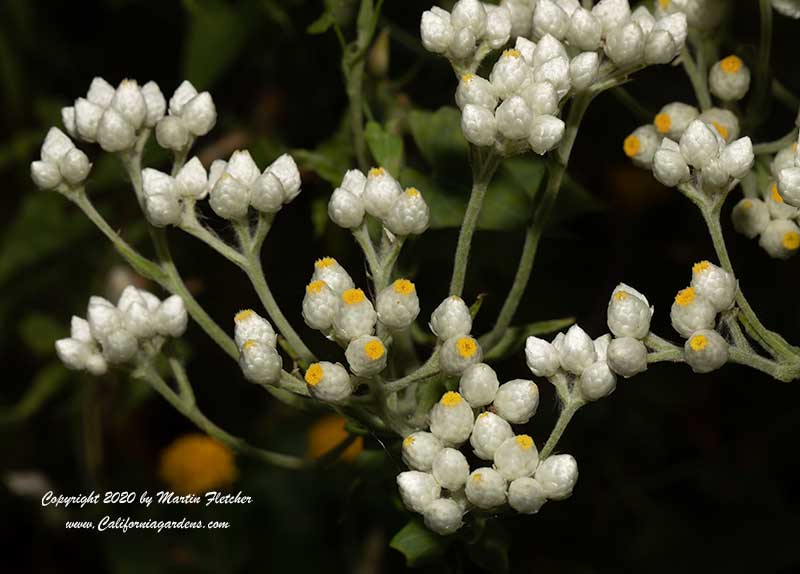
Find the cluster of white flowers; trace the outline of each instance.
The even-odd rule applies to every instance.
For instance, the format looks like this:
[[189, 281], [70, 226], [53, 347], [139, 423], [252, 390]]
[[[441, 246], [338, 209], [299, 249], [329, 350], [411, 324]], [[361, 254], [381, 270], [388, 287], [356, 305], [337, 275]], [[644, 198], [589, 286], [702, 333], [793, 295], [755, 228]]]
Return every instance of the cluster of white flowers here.
[[86, 154], [75, 146], [71, 139], [56, 127], [51, 127], [41, 147], [40, 160], [31, 163], [31, 177], [38, 188], [45, 190], [55, 190], [63, 186], [70, 188], [80, 186], [87, 177], [92, 166]]
[[235, 332], [235, 341], [240, 353], [239, 364], [246, 378], [252, 382], [259, 384], [276, 384], [280, 379], [282, 367], [282, 359], [276, 348], [277, 336], [272, 326], [268, 321], [250, 309], [245, 309], [236, 314], [234, 318]]
[[727, 271], [705, 260], [695, 264], [692, 268], [692, 277], [691, 284], [677, 293], [670, 311], [671, 325], [681, 336], [687, 339], [684, 348], [684, 358], [696, 373], [705, 373], [719, 368], [728, 361], [728, 344], [722, 336], [714, 330], [717, 314], [733, 308], [738, 287], [736, 279]]
[[216, 123], [217, 116], [215, 104], [209, 92], [198, 93], [195, 87], [188, 81], [184, 81], [175, 91], [169, 102], [168, 114], [162, 117], [156, 126], [156, 139], [162, 147], [176, 151], [182, 151], [189, 148], [196, 137], [202, 136], [210, 132]]
[[329, 216], [334, 223], [345, 229], [355, 229], [363, 223], [365, 214], [369, 214], [381, 222], [385, 229], [397, 236], [417, 235], [423, 233], [429, 225], [430, 213], [429, 208], [420, 191], [413, 187], [403, 190], [398, 181], [384, 168], [377, 167], [370, 169], [366, 177], [360, 170], [351, 170], [346, 173], [340, 186], [333, 191], [328, 206]]
[[439, 356], [439, 363], [441, 371], [450, 375], [457, 375], [463, 373], [466, 369], [482, 360], [482, 350], [478, 342], [470, 335], [472, 328], [472, 319], [469, 308], [459, 296], [451, 296], [444, 300], [432, 313], [429, 325], [431, 330], [437, 337], [441, 345]]
[[90, 298], [87, 311], [87, 319], [73, 316], [70, 337], [58, 340], [55, 345], [58, 356], [67, 368], [87, 371], [95, 375], [102, 375], [107, 371], [108, 365], [121, 364], [131, 361], [143, 347], [143, 343], [150, 342], [154, 348], [161, 346], [164, 337], [180, 337], [186, 329], [188, 318], [183, 300], [175, 294], [162, 301], [150, 292], [129, 285], [123, 291], [116, 306], [102, 297], [94, 296]]
[[110, 152], [120, 152], [132, 149], [141, 130], [155, 127], [164, 116], [166, 109], [166, 101], [158, 85], [151, 81], [140, 87], [135, 80], [123, 79], [116, 89], [101, 77], [95, 77], [92, 82], [85, 98], [78, 98], [72, 106], [61, 109], [62, 121], [68, 133], [73, 137], [90, 143], [97, 142], [103, 150]]
[[[733, 229], [749, 238], [759, 237], [759, 245], [773, 258], [786, 259], [796, 254], [800, 248], [800, 209], [789, 202], [789, 193], [782, 193], [779, 183], [769, 179], [759, 197], [745, 197], [736, 204], [732, 212]], [[779, 176], [780, 171], [776, 172], [782, 161], [793, 161], [795, 145], [793, 144], [777, 154], [772, 164], [774, 175]]]
[[[471, 510], [495, 511], [507, 505], [519, 513], [532, 514], [537, 513], [547, 500], [561, 500], [570, 496], [578, 477], [577, 463], [571, 455], [563, 454], [550, 456], [542, 461], [532, 438], [526, 434], [515, 434], [511, 424], [525, 424], [535, 414], [539, 400], [538, 388], [533, 381], [518, 379], [500, 385], [496, 373], [485, 363], [475, 363], [463, 371], [458, 392], [446, 392], [431, 411], [429, 431], [421, 430], [406, 436], [402, 444], [402, 459], [411, 470], [398, 474], [397, 481], [402, 500], [409, 510], [422, 514], [427, 527], [442, 535], [451, 534], [462, 526], [464, 515]], [[460, 449], [468, 440], [476, 457], [487, 463], [472, 470], [466, 456]]]
[[[536, 153], [543, 154], [557, 146], [563, 137], [565, 126], [559, 116], [563, 101], [571, 92], [588, 88], [598, 79], [598, 72], [605, 56], [615, 67], [627, 69], [641, 65], [666, 63], [673, 60], [685, 43], [687, 32], [686, 16], [681, 11], [673, 12], [657, 11], [655, 16], [643, 5], [631, 11], [628, 0], [602, 0], [590, 10], [582, 8], [577, 0], [524, 0], [504, 1], [497, 7], [489, 7], [476, 0], [459, 0], [450, 14], [436, 6], [422, 15], [421, 26], [422, 43], [428, 50], [448, 56], [457, 69], [464, 69], [459, 63], [476, 55], [475, 38], [486, 32], [493, 40], [484, 42], [487, 49], [499, 49], [511, 38], [515, 38], [515, 47], [504, 51], [495, 64], [488, 79], [469, 72], [462, 75], [456, 93], [456, 102], [462, 110], [462, 129], [467, 140], [478, 146], [504, 146], [505, 142], [525, 142]], [[504, 34], [495, 34], [487, 31], [500, 29]], [[505, 23], [494, 27], [490, 23], [501, 21]]]
[[657, 18], [669, 14], [681, 13], [685, 15], [689, 27], [694, 28], [700, 31], [707, 32], [713, 29], [719, 24], [724, 12], [726, 2], [719, 0], [655, 0], [655, 13]]

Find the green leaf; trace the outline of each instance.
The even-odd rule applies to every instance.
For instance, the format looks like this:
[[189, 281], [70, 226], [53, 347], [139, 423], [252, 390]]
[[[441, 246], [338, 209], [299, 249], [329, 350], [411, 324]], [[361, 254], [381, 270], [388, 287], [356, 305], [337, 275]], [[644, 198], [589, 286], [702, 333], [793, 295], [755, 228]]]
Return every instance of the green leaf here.
[[575, 318], [565, 318], [536, 322], [525, 325], [511, 327], [507, 329], [498, 343], [490, 352], [485, 355], [484, 360], [489, 361], [501, 360], [517, 352], [524, 344], [526, 339], [530, 336], [535, 336], [560, 331], [574, 323]]
[[184, 42], [184, 56], [183, 75], [199, 90], [208, 88], [224, 74], [240, 54], [254, 30], [257, 19], [252, 17], [249, 11], [230, 3], [219, 0], [184, 0], [184, 5], [188, 11], [189, 21], [189, 31]]
[[468, 166], [468, 145], [463, 136], [460, 125], [460, 111], [453, 107], [443, 107], [434, 112], [423, 110], [412, 110], [409, 114], [408, 120], [412, 135], [416, 145], [429, 165], [440, 168], [448, 164], [457, 163], [463, 166]]
[[381, 125], [376, 122], [372, 121], [367, 124], [365, 131], [365, 138], [369, 148], [370, 152], [378, 164], [394, 175], [399, 174], [403, 163], [404, 147], [402, 138], [398, 135], [385, 130]]
[[314, 150], [297, 149], [292, 152], [293, 157], [299, 162], [301, 169], [313, 171], [336, 188], [340, 184], [344, 174], [351, 167], [354, 157], [351, 142], [351, 135], [349, 117], [345, 113], [336, 132], [328, 139], [323, 142]]
[[335, 25], [343, 27], [353, 20], [353, 16], [355, 7], [356, 0], [325, 0], [325, 8], [322, 14], [311, 24], [307, 27], [307, 33], [313, 35], [325, 33], [331, 27]]
[[436, 403], [444, 393], [446, 389], [444, 383], [446, 376], [439, 375], [418, 385], [415, 393], [418, 405], [418, 412], [428, 412]]
[[505, 526], [499, 520], [489, 519], [478, 540], [467, 547], [470, 558], [479, 566], [496, 574], [502, 574], [508, 572], [510, 567], [508, 553], [511, 541], [511, 537]]
[[471, 318], [474, 320], [478, 314], [486, 297], [486, 293], [479, 293], [476, 299], [470, 307], [469, 310]]
[[330, 12], [326, 11], [318, 18], [307, 27], [307, 33], [311, 35], [317, 35], [325, 33], [334, 23], [334, 18]]
[[49, 365], [39, 371], [32, 381], [29, 388], [17, 404], [10, 408], [0, 410], [0, 424], [18, 423], [30, 417], [40, 410], [47, 400], [51, 398], [70, 378], [69, 372], [61, 364], [56, 362]]
[[443, 553], [446, 546], [445, 539], [430, 531], [419, 520], [411, 520], [399, 531], [395, 535], [390, 542], [390, 546], [405, 555], [407, 565], [413, 567]]
[[51, 317], [40, 313], [33, 313], [23, 318], [19, 325], [20, 337], [29, 348], [36, 354], [42, 356], [49, 356], [53, 354], [55, 341], [63, 337], [67, 336], [67, 330], [64, 325]]

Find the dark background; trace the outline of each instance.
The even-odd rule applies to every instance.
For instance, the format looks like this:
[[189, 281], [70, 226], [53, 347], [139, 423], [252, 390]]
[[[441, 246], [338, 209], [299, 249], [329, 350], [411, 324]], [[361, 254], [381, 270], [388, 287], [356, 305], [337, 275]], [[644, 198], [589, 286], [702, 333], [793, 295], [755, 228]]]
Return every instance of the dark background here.
[[[313, 149], [336, 133], [346, 107], [335, 34], [306, 35], [306, 29], [322, 12], [321, 2], [267, 0], [158, 2], [112, 0], [79, 2], [0, 1], [0, 218], [0, 342], [3, 364], [0, 406], [0, 570], [17, 566], [38, 573], [73, 571], [139, 572], [387, 572], [404, 570], [403, 556], [388, 547], [389, 538], [409, 519], [396, 497], [397, 455], [368, 440], [368, 457], [321, 472], [291, 473], [240, 460], [241, 478], [234, 487], [256, 498], [253, 505], [188, 515], [231, 521], [231, 531], [189, 533], [85, 533], [63, 530], [64, 519], [93, 519], [103, 509], [59, 512], [11, 492], [6, 483], [10, 471], [39, 471], [57, 492], [161, 489], [155, 471], [160, 450], [192, 426], [164, 402], [118, 375], [98, 379], [67, 372], [56, 362], [51, 342], [65, 333], [70, 314], [83, 314], [90, 293], [109, 293], [109, 272], [121, 262], [97, 231], [60, 196], [35, 190], [27, 173], [49, 125], [60, 124], [58, 109], [84, 93], [97, 74], [115, 84], [125, 77], [157, 81], [167, 97], [184, 77], [213, 92], [220, 116], [216, 129], [200, 142], [198, 152], [206, 161], [249, 146], [262, 166], [283, 149]], [[612, 397], [580, 411], [558, 448], [577, 457], [581, 475], [572, 499], [546, 505], [538, 516], [505, 518], [496, 535], [501, 547], [508, 541], [513, 572], [796, 572], [800, 563], [796, 542], [800, 518], [797, 475], [798, 389], [736, 365], [702, 377], [683, 366], [657, 365], [635, 379], [621, 382]], [[700, 216], [687, 201], [626, 161], [620, 143], [641, 121], [607, 93], [593, 103], [579, 135], [570, 169], [577, 191], [561, 203], [541, 247], [533, 280], [519, 314], [518, 323], [573, 316], [594, 336], [604, 333], [606, 299], [617, 282], [624, 281], [645, 292], [656, 308], [654, 332], [673, 338], [667, 313], [674, 293], [689, 281], [691, 263], [714, 255]], [[293, 413], [243, 381], [238, 371], [198, 328], [189, 326], [189, 369], [205, 412], [223, 426], [269, 448], [303, 454], [306, 431], [316, 415]], [[368, 81], [371, 106], [405, 133], [406, 160], [424, 171], [415, 143], [404, 126], [406, 111], [452, 105], [455, 82], [445, 61], [422, 51], [417, 40], [419, 16], [429, 2], [388, 0], [380, 28], [391, 30], [389, 78], [373, 71]], [[364, 284], [363, 266], [349, 237], [317, 216], [332, 187], [311, 170], [304, 170], [304, 193], [281, 214], [265, 246], [264, 265], [278, 299], [297, 326], [302, 290], [317, 256], [333, 254]], [[731, 229], [727, 210], [724, 227], [740, 283], [765, 324], [794, 341], [800, 340], [797, 261], [778, 262]], [[243, 274], [199, 244], [171, 230], [173, 252], [201, 302], [225, 328], [236, 309], [258, 304]], [[477, 324], [480, 333], [489, 327], [515, 272], [523, 232], [519, 228], [478, 232], [465, 296], [488, 295]], [[446, 291], [456, 231], [433, 229], [405, 249], [399, 266], [417, 282], [425, 318]], [[109, 220], [132, 242], [147, 238], [132, 193], [112, 161], [96, 162], [91, 195]], [[638, 74], [627, 89], [652, 113], [670, 100], [692, 101], [691, 88], [680, 68], [661, 67]], [[758, 40], [758, 3], [740, 1], [721, 41], [723, 54], [734, 49], [752, 64]], [[798, 24], [776, 15], [772, 72], [794, 91], [800, 91], [796, 57]], [[472, 571], [474, 548], [454, 541], [444, 557], [425, 567], [438, 572]], [[542, 404], [530, 431], [543, 443], [557, 415], [552, 389], [542, 384]], [[789, 130], [795, 114], [773, 102], [772, 116], [754, 140], [773, 140]], [[526, 376], [520, 353], [497, 367], [502, 379]], [[166, 509], [145, 516], [179, 520], [185, 510]], [[304, 331], [315, 349], [329, 349], [312, 333]], [[595, 202], [579, 194], [587, 188]]]

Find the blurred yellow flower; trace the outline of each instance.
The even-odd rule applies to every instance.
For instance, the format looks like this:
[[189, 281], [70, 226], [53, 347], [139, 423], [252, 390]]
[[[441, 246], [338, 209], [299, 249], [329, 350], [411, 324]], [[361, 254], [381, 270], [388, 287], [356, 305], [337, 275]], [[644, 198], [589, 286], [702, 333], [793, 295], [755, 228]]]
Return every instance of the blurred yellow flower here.
[[236, 480], [238, 473], [233, 454], [229, 448], [218, 441], [204, 434], [192, 433], [179, 437], [162, 451], [159, 468], [159, 477], [177, 494], [199, 494], [229, 486]]
[[[346, 438], [348, 434], [345, 429], [345, 418], [338, 415], [331, 414], [322, 417], [313, 424], [308, 433], [308, 456], [315, 459], [320, 458]], [[363, 438], [359, 436], [340, 456], [340, 461], [353, 462], [363, 450]]]

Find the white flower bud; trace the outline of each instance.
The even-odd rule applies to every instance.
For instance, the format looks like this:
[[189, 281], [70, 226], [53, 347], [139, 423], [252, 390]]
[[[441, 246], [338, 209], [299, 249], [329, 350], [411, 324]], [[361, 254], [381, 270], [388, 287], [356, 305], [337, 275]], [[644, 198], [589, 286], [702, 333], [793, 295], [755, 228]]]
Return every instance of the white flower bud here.
[[209, 198], [209, 204], [215, 213], [223, 219], [232, 220], [236, 220], [245, 218], [248, 212], [250, 197], [248, 185], [233, 177], [227, 169], [219, 179], [211, 190]]
[[606, 54], [613, 62], [617, 67], [622, 68], [629, 67], [639, 62], [643, 59], [646, 38], [642, 30], [636, 22], [630, 22], [622, 26], [614, 29], [609, 32], [606, 41], [604, 50]]
[[469, 309], [461, 298], [457, 296], [451, 296], [446, 299], [436, 308], [432, 314], [429, 326], [432, 332], [441, 340], [447, 340], [455, 337], [469, 335], [472, 328], [472, 320]]
[[735, 114], [729, 110], [721, 108], [710, 108], [700, 114], [699, 119], [704, 121], [713, 128], [715, 135], [719, 135], [724, 141], [729, 143], [738, 138], [740, 131], [739, 121]]
[[91, 83], [87, 95], [87, 100], [103, 108], [105, 108], [109, 106], [115, 94], [115, 90], [114, 87], [101, 77], [94, 77]]
[[470, 503], [479, 508], [487, 510], [501, 506], [506, 503], [506, 482], [500, 474], [492, 468], [483, 467], [477, 469], [470, 474], [467, 480], [465, 491], [467, 497]]
[[496, 124], [499, 132], [508, 139], [515, 140], [527, 138], [533, 114], [523, 98], [519, 96], [513, 96], [501, 103], [495, 113]]
[[476, 48], [476, 38], [472, 31], [468, 28], [463, 28], [456, 32], [449, 46], [448, 53], [448, 57], [453, 60], [467, 60], [473, 56]]
[[120, 83], [110, 104], [135, 130], [141, 128], [147, 115], [147, 107], [146, 102], [137, 82], [134, 80], [125, 79]]
[[800, 4], [795, 0], [772, 0], [772, 7], [779, 13], [785, 16], [795, 19], [800, 19]]
[[553, 115], [557, 113], [559, 98], [555, 88], [549, 81], [542, 82], [534, 82], [527, 85], [521, 92], [521, 96], [534, 114], [539, 115]]
[[307, 285], [305, 295], [302, 306], [302, 315], [307, 325], [314, 329], [325, 332], [331, 329], [334, 318], [339, 306], [339, 297], [323, 280], [314, 280]]
[[579, 387], [582, 397], [589, 401], [594, 401], [609, 395], [613, 392], [616, 387], [616, 376], [610, 368], [605, 360], [599, 360], [585, 369], [581, 375], [579, 381]]
[[509, 10], [511, 17], [511, 37], [522, 37], [529, 36], [531, 31], [532, 17], [535, 3], [525, 0], [501, 0], [501, 5], [503, 5]]
[[[138, 339], [144, 339], [149, 338], [156, 334], [156, 322], [151, 311], [147, 307], [143, 299], [140, 296], [140, 301], [134, 302], [127, 307], [123, 312], [123, 317], [125, 328]], [[118, 306], [122, 312], [122, 307]]]
[[354, 282], [345, 269], [332, 257], [323, 257], [315, 262], [314, 267], [314, 272], [311, 279], [312, 282], [318, 280], [324, 281], [335, 294], [340, 295], [345, 291], [354, 287]]
[[701, 114], [696, 107], [680, 102], [673, 102], [664, 106], [654, 118], [654, 125], [659, 134], [666, 136], [673, 140], [679, 140], [688, 126]]
[[129, 149], [133, 146], [136, 140], [136, 136], [134, 126], [129, 123], [122, 114], [112, 108], [107, 108], [104, 112], [99, 123], [96, 136], [98, 144], [107, 152], [117, 152]]
[[84, 370], [91, 351], [90, 347], [84, 343], [71, 338], [64, 338], [56, 341], [55, 347], [58, 358], [63, 363], [65, 367], [71, 370]]
[[629, 378], [647, 369], [647, 350], [644, 344], [639, 340], [630, 337], [614, 338], [609, 344], [607, 351], [607, 363], [610, 369], [619, 375], [625, 378]]
[[580, 375], [584, 369], [596, 361], [597, 359], [592, 339], [587, 335], [585, 331], [576, 324], [571, 326], [565, 336], [562, 344], [559, 350], [561, 365], [565, 370], [575, 374]]
[[105, 108], [86, 99], [78, 98], [75, 102], [74, 110], [75, 118], [75, 130], [80, 138], [88, 142], [92, 142], [96, 141], [98, 128]]
[[473, 426], [474, 419], [472, 410], [469, 404], [463, 399], [459, 393], [450, 391], [443, 395], [430, 412], [430, 430], [443, 444], [457, 446], [469, 439]]
[[185, 150], [189, 145], [190, 139], [189, 132], [181, 118], [176, 116], [165, 116], [156, 124], [156, 140], [161, 147], [175, 151]]
[[525, 61], [520, 51], [515, 49], [510, 49], [504, 51], [493, 67], [489, 78], [496, 91], [496, 95], [503, 99], [509, 98], [517, 93], [526, 81], [530, 79], [531, 75], [531, 69]]
[[364, 205], [367, 212], [377, 218], [382, 220], [387, 217], [395, 202], [402, 193], [402, 189], [399, 183], [383, 168], [377, 167], [370, 170], [368, 174], [366, 187], [364, 193]]
[[535, 376], [548, 378], [554, 375], [560, 367], [560, 359], [558, 353], [551, 343], [534, 336], [529, 336], [526, 341], [525, 351], [527, 366]]
[[661, 139], [654, 126], [648, 124], [638, 128], [625, 139], [623, 145], [623, 152], [638, 166], [644, 168], [648, 168], [652, 166], [654, 157], [661, 143]]
[[796, 207], [800, 207], [800, 167], [791, 167], [780, 170], [778, 180], [778, 189], [780, 197], [790, 206]]
[[742, 234], [751, 239], [762, 233], [770, 222], [769, 210], [767, 206], [763, 201], [753, 198], [744, 198], [737, 203], [732, 212], [732, 219], [734, 228], [737, 232]]
[[357, 197], [362, 197], [366, 186], [367, 180], [366, 176], [358, 169], [347, 170], [344, 176], [340, 187], [352, 193]]
[[534, 70], [533, 79], [534, 82], [550, 82], [555, 88], [559, 99], [565, 96], [569, 90], [571, 85], [570, 74], [570, 60], [566, 57], [556, 57], [545, 62]]
[[43, 190], [50, 190], [54, 189], [61, 183], [62, 179], [58, 166], [47, 161], [35, 161], [31, 163], [31, 177], [37, 187]]
[[748, 91], [750, 84], [750, 69], [743, 63], [741, 59], [734, 55], [731, 55], [713, 64], [709, 73], [709, 87], [712, 94], [724, 101], [736, 101], [742, 99]]
[[631, 337], [642, 340], [650, 331], [650, 321], [653, 314], [653, 310], [644, 296], [634, 289], [624, 284], [619, 284], [613, 292], [608, 305], [607, 320], [610, 331], [617, 337]]
[[716, 310], [710, 301], [695, 291], [692, 286], [679, 291], [671, 308], [670, 316], [673, 328], [684, 337], [688, 337], [693, 333], [700, 330], [713, 328], [716, 315]]
[[483, 38], [492, 49], [499, 49], [508, 42], [511, 35], [512, 22], [511, 21], [511, 15], [507, 8], [503, 6], [496, 6], [486, 5], [486, 29]]
[[658, 29], [653, 31], [647, 36], [645, 46], [644, 57], [646, 64], [666, 64], [672, 61], [680, 51], [680, 46], [676, 43], [674, 37], [666, 30]]
[[430, 217], [430, 210], [421, 193], [415, 187], [410, 187], [397, 197], [384, 220], [384, 227], [397, 236], [417, 235], [422, 233], [428, 228]]
[[565, 124], [561, 119], [550, 115], [537, 115], [531, 123], [531, 128], [529, 138], [529, 143], [533, 151], [540, 155], [544, 155], [548, 151], [556, 147], [560, 142], [563, 137], [565, 129]]
[[432, 464], [432, 468], [433, 476], [442, 487], [452, 491], [461, 489], [465, 484], [470, 472], [469, 465], [464, 455], [458, 450], [451, 448], [444, 448], [437, 453], [433, 459]]
[[773, 219], [794, 219], [800, 212], [799, 210], [786, 202], [780, 192], [778, 183], [772, 182], [768, 187], [763, 196], [770, 214]]
[[144, 126], [152, 128], [163, 118], [166, 111], [166, 101], [158, 85], [155, 82], [151, 81], [141, 87], [141, 93], [145, 101], [147, 111], [144, 121]]
[[494, 370], [488, 365], [484, 363], [478, 363], [468, 367], [464, 371], [460, 379], [459, 392], [468, 403], [473, 407], [478, 407], [485, 406], [491, 403], [494, 399], [499, 386], [499, 380]]
[[379, 321], [391, 329], [401, 330], [409, 327], [417, 317], [420, 311], [419, 300], [414, 284], [406, 279], [397, 279], [378, 294], [376, 301], [376, 309]]
[[408, 509], [422, 514], [428, 506], [440, 497], [441, 488], [432, 475], [428, 473], [417, 471], [407, 471], [400, 473], [397, 477], [397, 482], [402, 500], [404, 504]]
[[235, 339], [237, 347], [241, 348], [247, 340], [254, 340], [272, 347], [275, 347], [277, 343], [277, 337], [275, 332], [269, 321], [259, 315], [249, 308], [238, 312], [234, 317]]
[[473, 33], [476, 38], [481, 37], [486, 29], [486, 11], [482, 3], [478, 0], [459, 0], [454, 5], [451, 12], [451, 22], [454, 29], [459, 30], [463, 28], [467, 28]]
[[178, 87], [173, 94], [169, 102], [169, 113], [174, 116], [180, 116], [184, 107], [184, 106], [196, 96], [198, 95], [198, 92], [190, 82], [185, 80]]
[[690, 174], [689, 166], [683, 156], [680, 152], [677, 144], [668, 138], [665, 138], [662, 142], [660, 147], [655, 153], [653, 157], [653, 173], [655, 177], [659, 182], [668, 187], [673, 187], [681, 183], [689, 180]]
[[333, 320], [333, 328], [335, 336], [343, 341], [349, 341], [363, 335], [372, 335], [375, 326], [377, 315], [372, 304], [365, 296], [361, 289], [346, 289], [340, 296], [341, 301]]
[[505, 440], [514, 436], [513, 430], [508, 422], [499, 416], [489, 411], [485, 411], [478, 416], [475, 421], [470, 438], [470, 443], [474, 450], [475, 455], [484, 460], [493, 460], [496, 450]]
[[697, 168], [703, 168], [720, 154], [720, 143], [713, 131], [704, 121], [699, 119], [694, 121], [689, 125], [680, 139], [680, 150], [684, 158], [688, 164]]
[[752, 143], [749, 137], [743, 137], [732, 142], [723, 149], [720, 154], [720, 161], [722, 169], [731, 177], [738, 179], [744, 178], [751, 169], [754, 162], [754, 155]]
[[411, 469], [426, 472], [430, 472], [433, 466], [434, 460], [444, 447], [437, 437], [429, 432], [421, 431], [417, 431], [405, 437], [402, 443], [402, 458], [404, 463]]
[[551, 0], [539, 0], [536, 4], [534, 11], [532, 24], [535, 37], [541, 37], [547, 34], [560, 39], [565, 37], [569, 24], [569, 17], [565, 11], [557, 4]]
[[630, 8], [628, 0], [602, 0], [592, 7], [592, 13], [598, 20], [602, 27], [603, 34], [608, 35], [614, 30], [623, 26], [630, 19]]
[[539, 393], [537, 385], [530, 380], [516, 379], [500, 385], [496, 394], [493, 404], [496, 414], [512, 424], [526, 424], [534, 415], [539, 405]]
[[138, 349], [138, 343], [136, 337], [124, 328], [119, 328], [100, 341], [102, 349], [103, 356], [108, 363], [113, 364], [119, 364], [124, 363], [132, 359], [135, 355]]
[[83, 343], [90, 345], [94, 345], [95, 343], [94, 339], [91, 333], [91, 329], [88, 321], [80, 317], [74, 316], [71, 319], [71, 327], [70, 334], [71, 338]]
[[354, 339], [348, 344], [345, 354], [351, 372], [357, 376], [364, 377], [371, 377], [381, 372], [386, 366], [387, 356], [386, 349], [380, 339], [376, 337], [368, 335], [364, 335]]
[[63, 177], [69, 184], [74, 185], [82, 183], [88, 176], [92, 165], [84, 152], [74, 147], [59, 161], [58, 167], [60, 172]]
[[785, 147], [778, 152], [773, 159], [770, 166], [770, 170], [773, 177], [777, 179], [779, 178], [780, 173], [783, 169], [795, 167], [796, 144], [792, 144], [792, 145]]
[[796, 224], [788, 220], [778, 219], [770, 222], [764, 230], [759, 241], [759, 245], [773, 258], [786, 259], [795, 254], [800, 246], [800, 229]]
[[578, 473], [577, 462], [571, 455], [565, 454], [559, 455], [551, 455], [540, 464], [535, 474], [535, 479], [539, 482], [546, 497], [551, 500], [562, 500], [567, 498], [571, 495], [578, 478]]
[[700, 179], [702, 186], [705, 190], [713, 193], [720, 192], [729, 184], [730, 177], [723, 167], [719, 158], [711, 160], [701, 171]]
[[160, 227], [179, 224], [181, 218], [182, 210], [175, 180], [170, 176], [152, 168], [145, 168], [142, 172], [142, 183], [144, 199], [144, 209], [148, 219], [153, 225]]
[[179, 192], [185, 197], [197, 200], [202, 199], [208, 194], [208, 177], [205, 168], [197, 157], [192, 157], [178, 172], [175, 178], [179, 185]]
[[48, 132], [41, 147], [40, 156], [43, 161], [49, 162], [58, 165], [61, 160], [75, 147], [73, 143], [66, 134], [56, 127], [52, 127]]
[[696, 332], [685, 342], [684, 349], [684, 356], [686, 361], [695, 373], [707, 373], [715, 370], [723, 366], [727, 361], [729, 356], [728, 349], [728, 344], [720, 334], [712, 330], [701, 330]]
[[275, 214], [282, 208], [284, 201], [284, 192], [283, 187], [279, 179], [269, 170], [265, 170], [255, 181], [250, 189], [250, 205], [259, 212]]
[[667, 31], [672, 37], [675, 43], [677, 52], [681, 49], [685, 43], [688, 32], [687, 17], [679, 12], [657, 19], [652, 32], [663, 30]]
[[211, 95], [207, 92], [202, 92], [191, 99], [182, 106], [180, 115], [188, 131], [195, 136], [201, 136], [206, 134], [211, 131], [216, 123], [217, 115], [216, 108]]
[[323, 361], [309, 365], [304, 377], [311, 395], [321, 401], [334, 403], [341, 402], [352, 394], [353, 388], [348, 371], [340, 364]]
[[511, 481], [521, 477], [533, 475], [539, 463], [538, 451], [530, 436], [524, 434], [507, 439], [496, 449], [494, 457], [494, 467], [506, 480]]
[[508, 490], [508, 501], [510, 506], [516, 511], [522, 514], [534, 514], [538, 512], [547, 500], [547, 498], [541, 485], [537, 480], [529, 477], [523, 477], [517, 479], [510, 483]]
[[154, 315], [154, 324], [158, 333], [165, 336], [175, 337], [179, 337], [185, 332], [188, 322], [188, 316], [183, 299], [178, 295], [172, 295], [163, 301], [158, 308]]
[[497, 126], [494, 114], [491, 110], [477, 105], [468, 104], [462, 109], [461, 126], [465, 139], [471, 143], [478, 146], [489, 146], [494, 144], [497, 131]]
[[593, 341], [598, 361], [606, 361], [607, 354], [607, 350], [612, 338], [611, 334], [607, 334], [604, 335], [597, 338]]
[[598, 49], [601, 44], [602, 27], [600, 21], [589, 11], [579, 7], [571, 16], [566, 34], [567, 41], [573, 46], [581, 50], [588, 51], [592, 51]]
[[584, 52], [574, 57], [570, 63], [570, 78], [571, 84], [574, 88], [579, 90], [586, 89], [594, 83], [599, 67], [599, 55], [595, 52]]
[[691, 286], [696, 293], [706, 298], [715, 308], [719, 312], [729, 309], [734, 305], [737, 287], [737, 283], [733, 274], [705, 260], [697, 263], [693, 266]]
[[569, 57], [563, 43], [549, 34], [542, 37], [536, 45], [533, 54], [532, 62], [528, 64], [535, 69], [540, 67], [548, 61], [557, 58], [563, 58], [568, 59]]
[[458, 107], [462, 109], [467, 105], [471, 104], [491, 110], [497, 106], [497, 98], [493, 85], [486, 79], [471, 73], [462, 75], [456, 91], [455, 97]]
[[447, 51], [454, 36], [454, 32], [451, 22], [450, 14], [438, 7], [436, 7], [422, 13], [420, 28], [421, 39], [424, 47], [429, 51], [435, 53], [443, 54]]
[[476, 340], [470, 336], [455, 336], [445, 341], [442, 345], [439, 355], [439, 362], [441, 370], [446, 374], [455, 375], [460, 374], [469, 366], [480, 362], [482, 358], [482, 351]]
[[291, 155], [287, 154], [282, 154], [265, 170], [275, 175], [282, 185], [284, 198], [284, 203], [289, 203], [300, 193], [301, 187], [301, 178], [300, 173], [295, 161]]
[[257, 384], [277, 384], [280, 379], [282, 367], [282, 358], [274, 347], [259, 341], [250, 339], [245, 341], [241, 347], [239, 363], [245, 378], [250, 381]]
[[641, 5], [634, 10], [633, 10], [630, 17], [630, 21], [636, 23], [641, 29], [646, 36], [655, 28], [656, 20], [645, 5]]
[[423, 513], [424, 518], [424, 522], [427, 528], [442, 536], [451, 534], [457, 531], [463, 524], [463, 512], [459, 504], [455, 500], [444, 498], [440, 498], [435, 500], [426, 506]]

